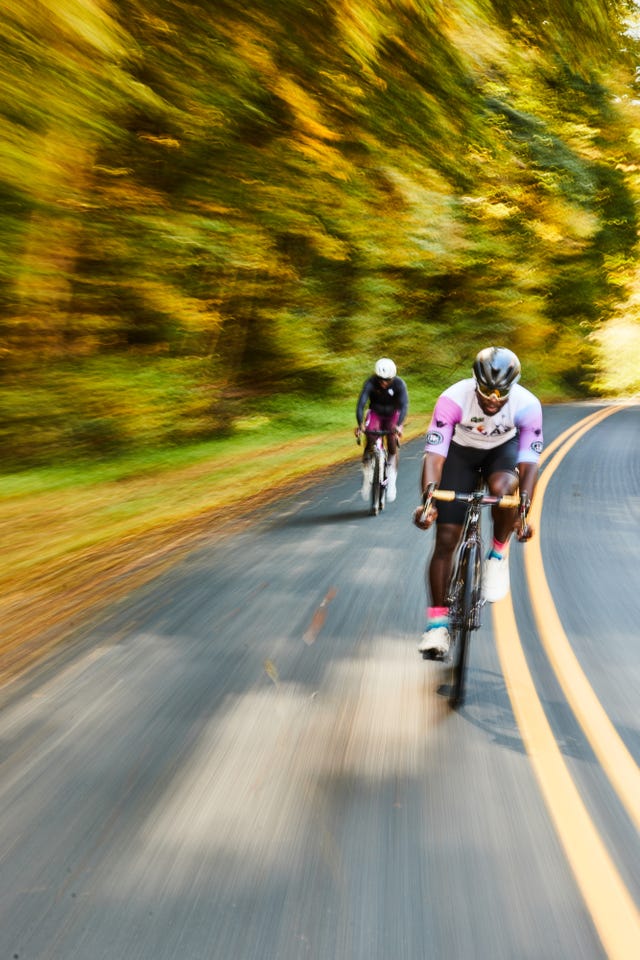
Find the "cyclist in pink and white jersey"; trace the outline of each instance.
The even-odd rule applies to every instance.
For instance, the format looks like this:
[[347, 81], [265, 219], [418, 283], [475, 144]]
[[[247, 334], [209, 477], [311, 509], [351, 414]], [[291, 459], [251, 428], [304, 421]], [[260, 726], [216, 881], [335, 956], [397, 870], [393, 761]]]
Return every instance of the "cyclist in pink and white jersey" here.
[[[533, 394], [518, 383], [521, 373], [520, 363], [514, 352], [502, 347], [489, 347], [479, 352], [473, 364], [473, 377], [456, 383], [444, 391], [437, 400], [427, 433], [421, 479], [423, 499], [436, 487], [470, 492], [475, 488], [477, 475], [480, 470], [491, 495], [514, 494], [519, 487], [521, 499], [528, 511], [537, 481], [539, 458], [543, 443], [541, 403]], [[435, 546], [428, 571], [431, 605], [427, 609], [427, 624], [418, 647], [425, 658], [444, 659], [450, 644], [446, 598], [454, 553], [460, 536], [465, 513], [465, 503], [439, 501], [422, 521], [423, 507], [416, 508], [414, 522], [424, 530], [437, 521]], [[485, 601], [494, 602], [506, 595], [509, 589], [508, 546], [513, 529], [518, 529], [518, 540], [529, 539], [533, 531], [529, 525], [523, 532], [518, 521], [518, 510], [493, 507], [493, 542], [483, 570], [483, 593]]]

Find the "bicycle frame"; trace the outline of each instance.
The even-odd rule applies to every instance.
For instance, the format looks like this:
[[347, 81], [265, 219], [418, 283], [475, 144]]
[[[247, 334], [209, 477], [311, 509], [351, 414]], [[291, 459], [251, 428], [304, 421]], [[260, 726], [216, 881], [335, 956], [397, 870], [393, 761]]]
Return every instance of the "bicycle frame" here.
[[386, 500], [388, 456], [383, 437], [396, 433], [388, 430], [382, 431], [364, 429], [364, 432], [368, 442], [370, 437], [374, 439], [371, 449], [373, 464], [373, 476], [371, 486], [371, 502], [370, 513], [375, 516], [384, 509]]
[[[468, 630], [478, 629], [480, 625], [481, 589], [481, 563], [480, 558], [482, 554], [481, 515], [482, 495], [473, 494], [473, 499], [469, 501], [459, 543], [457, 549], [448, 590], [448, 603], [450, 607], [450, 622], [453, 621], [458, 628], [464, 627]], [[467, 578], [464, 574], [470, 569], [472, 573], [473, 587], [469, 596], [470, 605], [465, 609], [465, 605], [460, 603], [464, 586]]]
[[[435, 489], [430, 496], [434, 499], [444, 501], [459, 501], [467, 503], [467, 509], [449, 583], [447, 601], [449, 608], [449, 625], [451, 640], [452, 681], [449, 692], [449, 702], [453, 708], [463, 703], [468, 644], [471, 631], [478, 630], [481, 624], [482, 592], [482, 552], [481, 519], [482, 507], [498, 505], [507, 508], [520, 507], [519, 496], [504, 495], [500, 497], [484, 493], [484, 484], [479, 484], [475, 491], [467, 493]], [[425, 504], [425, 514], [431, 504], [429, 498]]]

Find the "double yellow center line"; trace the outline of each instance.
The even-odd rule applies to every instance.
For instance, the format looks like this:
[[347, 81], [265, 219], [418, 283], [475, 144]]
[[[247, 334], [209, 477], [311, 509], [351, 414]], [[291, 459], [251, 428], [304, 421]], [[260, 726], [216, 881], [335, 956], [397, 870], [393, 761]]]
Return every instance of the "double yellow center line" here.
[[[537, 694], [519, 637], [511, 600], [507, 598], [493, 606], [494, 629], [499, 657], [517, 723], [552, 820], [605, 951], [611, 960], [638, 960], [640, 956], [640, 914], [593, 823], [565, 764]], [[560, 622], [544, 572], [539, 537], [526, 544], [525, 567], [535, 619], [542, 643], [564, 693], [610, 781], [635, 826], [640, 828], [640, 772], [594, 693], [575, 656]], [[538, 529], [546, 488], [553, 473], [566, 454], [587, 431], [620, 408], [608, 407], [593, 414], [559, 436], [545, 452], [546, 461], [557, 450], [556, 455], [543, 472], [538, 483], [531, 519]]]

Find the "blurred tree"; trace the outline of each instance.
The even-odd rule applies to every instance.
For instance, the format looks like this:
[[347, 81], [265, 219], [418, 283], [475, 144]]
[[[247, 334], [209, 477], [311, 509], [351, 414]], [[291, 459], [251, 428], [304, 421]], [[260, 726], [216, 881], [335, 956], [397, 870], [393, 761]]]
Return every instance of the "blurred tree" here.
[[480, 341], [501, 340], [524, 355], [531, 384], [550, 397], [569, 395], [604, 382], [597, 366], [603, 323], [633, 297], [636, 285], [639, 146], [633, 96], [635, 42], [627, 24], [635, 5], [618, 0], [460, 0], [431, 4], [418, 0], [257, 0], [248, 7], [237, 0], [184, 3], [172, 0], [42, 0], [36, 5], [10, 0], [0, 12], [0, 132], [4, 146], [0, 159], [0, 395], [9, 463], [45, 462], [53, 456], [119, 451], [134, 443], [175, 443], [232, 429], [234, 417], [276, 393], [351, 396], [373, 356], [392, 352], [406, 372], [438, 383], [467, 366]]

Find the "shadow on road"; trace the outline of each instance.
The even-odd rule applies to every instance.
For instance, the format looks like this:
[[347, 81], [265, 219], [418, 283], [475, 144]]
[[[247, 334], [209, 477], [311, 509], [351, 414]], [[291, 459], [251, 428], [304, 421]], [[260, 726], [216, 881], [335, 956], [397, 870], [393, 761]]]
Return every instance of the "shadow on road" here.
[[317, 526], [322, 525], [339, 524], [356, 520], [370, 519], [369, 508], [365, 505], [361, 509], [323, 514], [319, 514], [287, 517], [274, 520], [269, 526], [275, 528]]
[[[516, 723], [504, 679], [499, 673], [471, 668], [467, 675], [465, 702], [455, 711], [464, 719], [491, 736], [492, 742], [522, 754], [527, 753]], [[563, 756], [589, 763], [596, 763], [593, 752], [581, 731], [569, 705], [558, 700], [541, 700], [542, 706], [553, 731], [556, 742]], [[446, 680], [435, 689], [438, 697], [447, 698], [450, 690], [449, 678], [446, 674]], [[627, 730], [624, 735], [628, 743], [638, 736], [636, 731]]]

